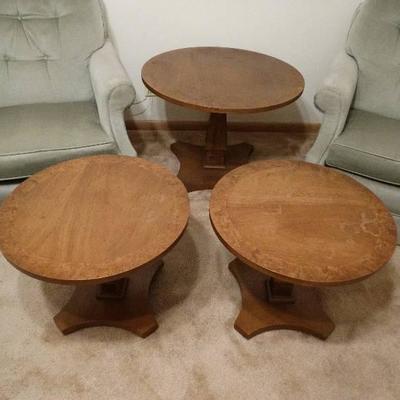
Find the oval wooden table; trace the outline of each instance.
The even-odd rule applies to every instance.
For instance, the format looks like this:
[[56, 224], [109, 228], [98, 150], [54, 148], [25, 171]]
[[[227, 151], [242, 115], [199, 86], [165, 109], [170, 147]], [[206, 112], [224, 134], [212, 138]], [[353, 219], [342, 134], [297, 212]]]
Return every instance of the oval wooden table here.
[[39, 280], [77, 286], [71, 299], [54, 319], [58, 327], [64, 334], [86, 327], [102, 325], [113, 326], [128, 330], [142, 337], [146, 337], [158, 327], [148, 300], [149, 287], [154, 275], [161, 265], [161, 259], [177, 242], [185, 230], [189, 215], [188, 195], [183, 184], [166, 169], [142, 159], [122, 156], [105, 155], [90, 157], [64, 162], [37, 173], [23, 183], [5, 200], [0, 208], [0, 248], [6, 259], [19, 270]]
[[342, 285], [359, 281], [368, 277], [379, 270], [390, 260], [396, 245], [396, 227], [390, 212], [374, 194], [351, 178], [343, 174], [324, 167], [299, 161], [278, 161], [255, 162], [238, 168], [221, 179], [213, 190], [210, 205], [210, 218], [215, 231], [222, 242], [237, 258], [229, 266], [240, 286], [242, 297], [242, 308], [234, 326], [247, 339], [265, 331], [275, 329], [290, 329], [299, 330], [326, 339], [334, 329], [334, 324], [324, 312], [315, 287]]
[[226, 173], [240, 165], [247, 163], [253, 147], [245, 143], [229, 146], [227, 142], [227, 113], [253, 113], [271, 110], [288, 105], [300, 97], [304, 89], [304, 78], [295, 68], [280, 60], [266, 55], [246, 50], [218, 47], [195, 47], [166, 52], [151, 59], [142, 68], [142, 79], [147, 88], [160, 97], [175, 104], [211, 113], [205, 147], [179, 142], [173, 144], [171, 148], [181, 163], [179, 176], [189, 191], [209, 189]]

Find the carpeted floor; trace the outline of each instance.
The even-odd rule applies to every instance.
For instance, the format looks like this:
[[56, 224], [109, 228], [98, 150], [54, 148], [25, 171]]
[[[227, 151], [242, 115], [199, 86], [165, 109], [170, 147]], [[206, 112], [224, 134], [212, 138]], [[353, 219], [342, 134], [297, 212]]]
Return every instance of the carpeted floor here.
[[[92, 328], [63, 337], [53, 324], [52, 317], [69, 298], [72, 288], [37, 281], [15, 270], [0, 255], [0, 400], [84, 400], [88, 399], [105, 400], [218, 400], [222, 399], [283, 400], [373, 400], [399, 400], [400, 393], [400, 248], [386, 268], [368, 280], [351, 286], [326, 289], [322, 291], [325, 308], [338, 326], [327, 342], [296, 332], [284, 331], [269, 332], [247, 341], [232, 328], [240, 303], [240, 294], [237, 284], [226, 267], [232, 257], [218, 241], [211, 228], [208, 216], [209, 191], [191, 193], [191, 219], [184, 237], [165, 259], [165, 266], [158, 276], [152, 289], [152, 298], [160, 327], [154, 334], [144, 340], [121, 330], [110, 328]], [[246, 139], [256, 145], [255, 158], [284, 157], [301, 157], [313, 139], [301, 134], [252, 134]], [[142, 156], [164, 164], [176, 172], [179, 165], [167, 147], [174, 138], [166, 134], [134, 134], [134, 143]], [[185, 134], [186, 139], [202, 137]]]

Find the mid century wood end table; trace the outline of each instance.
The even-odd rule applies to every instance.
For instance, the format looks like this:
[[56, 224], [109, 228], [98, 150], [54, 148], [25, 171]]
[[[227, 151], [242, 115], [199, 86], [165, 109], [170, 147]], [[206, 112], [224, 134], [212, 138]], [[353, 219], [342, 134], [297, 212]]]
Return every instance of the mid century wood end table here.
[[296, 69], [284, 62], [260, 53], [236, 49], [216, 47], [198, 47], [175, 50], [159, 55], [149, 60], [142, 69], [142, 79], [147, 88], [160, 97], [175, 104], [211, 113], [205, 147], [197, 146], [181, 142], [174, 143], [171, 148], [182, 165], [178, 176], [182, 180], [189, 191], [209, 189], [226, 173], [239, 165], [247, 163], [253, 149], [251, 145], [245, 143], [229, 146], [227, 142], [227, 113], [253, 113], [271, 110], [287, 105], [300, 97], [304, 89], [304, 79]]
[[247, 339], [265, 331], [275, 329], [288, 329], [299, 330], [326, 339], [334, 329], [334, 324], [323, 310], [316, 287], [342, 285], [359, 281], [368, 277], [380, 269], [390, 260], [396, 245], [396, 227], [390, 212], [374, 194], [351, 178], [328, 168], [299, 161], [261, 161], [242, 166], [223, 177], [213, 189], [210, 206], [210, 216], [215, 232], [228, 249], [237, 257], [229, 266], [240, 286], [242, 297], [242, 307], [234, 327]]
[[85, 158], [64, 162], [37, 173], [23, 183], [5, 200], [0, 208], [0, 248], [7, 260], [21, 271], [37, 279], [62, 284], [75, 285], [76, 289], [71, 299], [55, 317], [55, 323], [64, 335], [85, 327], [101, 325], [114, 326], [128, 330], [142, 337], [146, 337], [158, 327], [148, 299], [149, 287], [154, 275], [161, 265], [161, 259], [177, 242], [185, 230], [189, 214], [189, 203], [186, 189], [180, 181], [164, 168], [139, 158], [106, 155]]

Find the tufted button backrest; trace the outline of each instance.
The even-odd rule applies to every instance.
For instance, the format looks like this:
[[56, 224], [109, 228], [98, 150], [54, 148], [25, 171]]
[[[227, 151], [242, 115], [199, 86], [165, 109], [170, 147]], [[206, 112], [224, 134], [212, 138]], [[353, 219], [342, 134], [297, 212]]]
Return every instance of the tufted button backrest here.
[[400, 119], [400, 0], [366, 0], [359, 8], [355, 16], [348, 36], [347, 49], [348, 54], [354, 57], [357, 62], [359, 70], [359, 79], [354, 104], [355, 108], [376, 113], [387, 117]]
[[90, 100], [93, 96], [88, 69], [88, 62], [91, 54], [103, 46], [106, 38], [106, 33], [102, 7], [98, 0], [0, 0], [0, 107], [22, 104], [79, 101]]

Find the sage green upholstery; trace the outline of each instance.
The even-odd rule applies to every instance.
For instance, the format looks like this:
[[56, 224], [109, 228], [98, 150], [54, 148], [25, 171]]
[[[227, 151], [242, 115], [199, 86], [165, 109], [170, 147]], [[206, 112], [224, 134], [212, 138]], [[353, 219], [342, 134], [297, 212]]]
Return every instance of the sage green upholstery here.
[[93, 154], [118, 153], [135, 156], [135, 152], [128, 139], [123, 116], [124, 111], [134, 100], [135, 92], [108, 36], [102, 3], [98, 0], [0, 0], [0, 200], [16, 185], [15, 179], [22, 179], [52, 164], [69, 159]]
[[366, 186], [382, 199], [392, 213], [396, 221], [400, 240], [400, 68], [400, 2], [396, 0], [366, 0], [356, 11], [348, 37], [346, 51], [338, 55], [332, 66], [332, 70], [315, 97], [316, 106], [325, 114], [318, 137], [305, 160], [335, 168], [351, 176]]
[[337, 137], [330, 146], [326, 161], [327, 165], [338, 168], [379, 181], [399, 186], [400, 184], [400, 120], [383, 117], [376, 114], [354, 109], [352, 109], [349, 114], [346, 127], [342, 134]]
[[399, 67], [400, 63], [400, 0], [368, 0], [358, 9], [349, 32], [346, 52], [356, 60], [359, 70], [357, 88], [354, 99], [354, 108], [392, 118], [400, 119], [400, 109], [399, 105], [400, 93]]
[[117, 149], [114, 141], [102, 128], [99, 121], [96, 105], [90, 102], [76, 102], [72, 103], [35, 104], [0, 108], [0, 180], [15, 179], [27, 177], [37, 171], [47, 167], [61, 159], [76, 158], [91, 154], [116, 153]]

